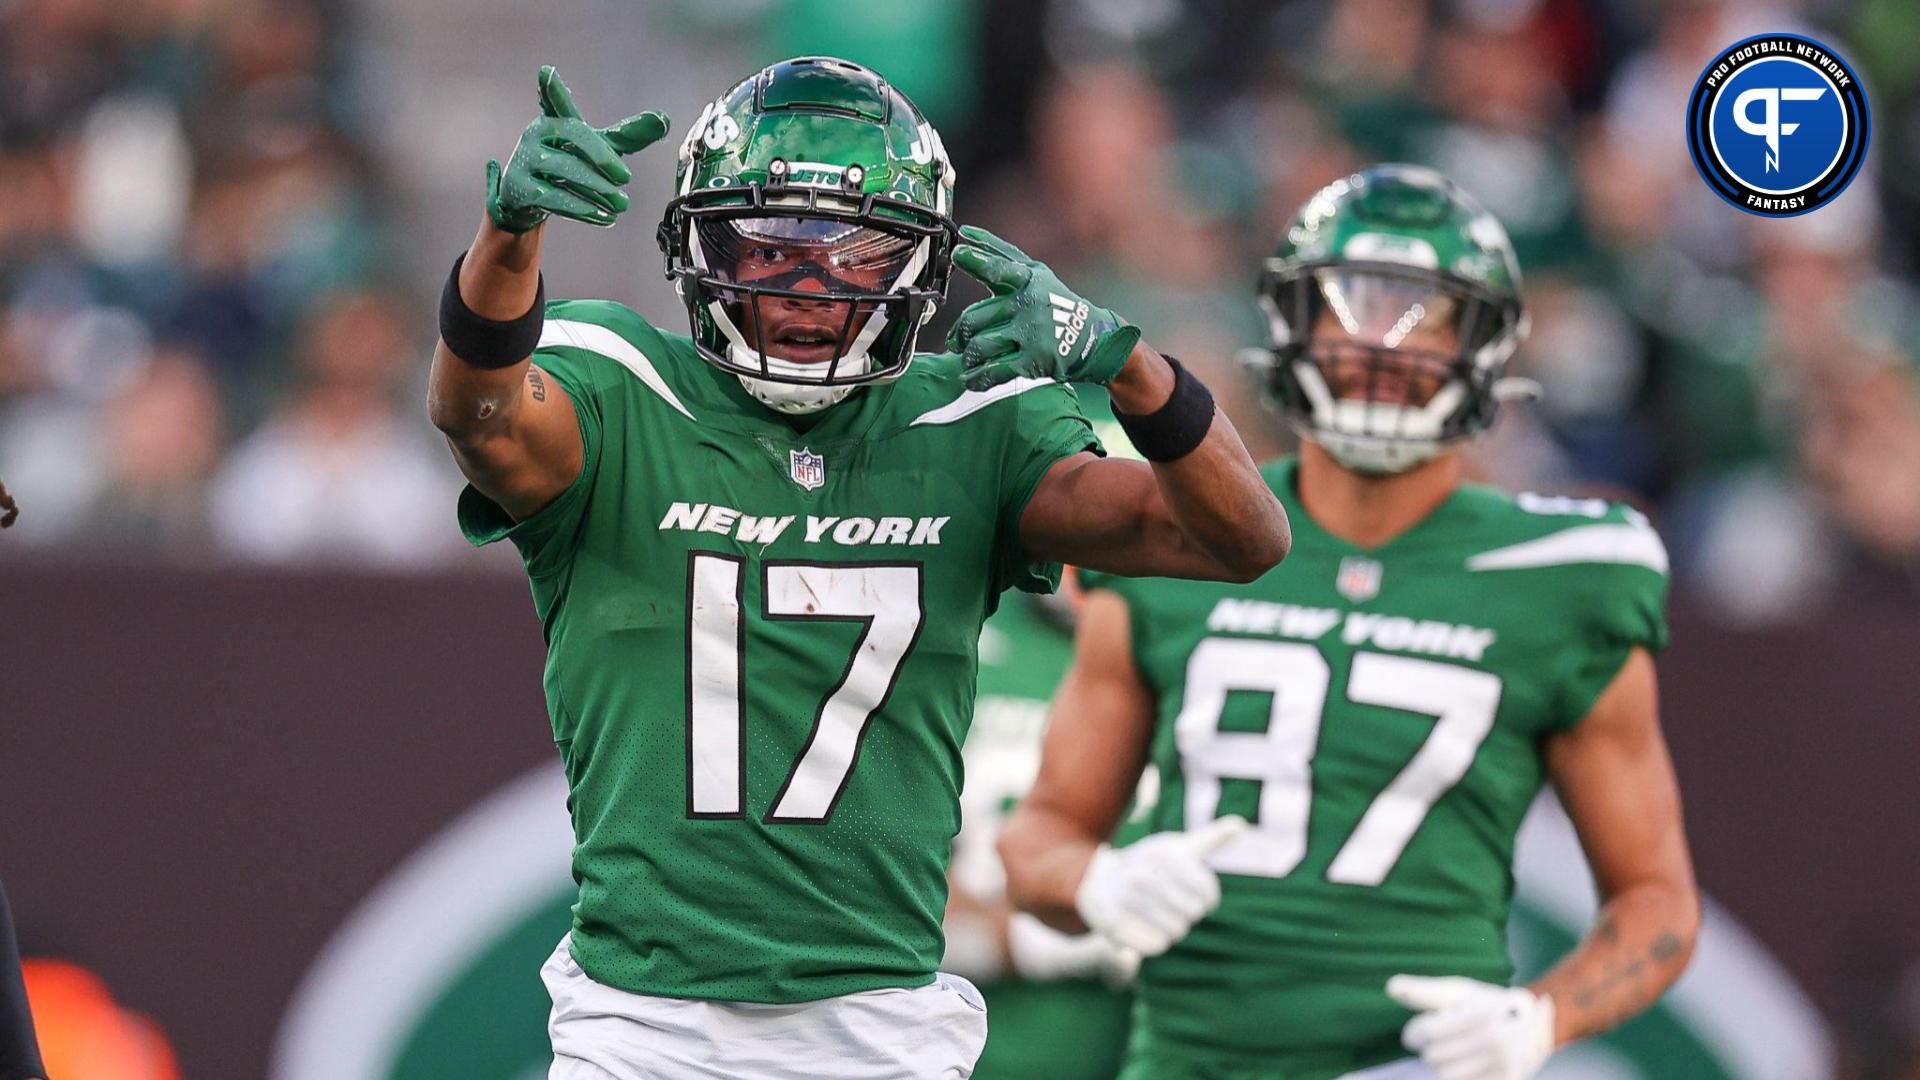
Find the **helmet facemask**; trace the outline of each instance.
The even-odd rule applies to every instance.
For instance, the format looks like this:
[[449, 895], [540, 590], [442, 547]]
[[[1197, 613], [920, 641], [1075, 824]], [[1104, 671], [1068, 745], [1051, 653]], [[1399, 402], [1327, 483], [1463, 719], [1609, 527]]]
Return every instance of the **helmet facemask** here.
[[1453, 276], [1398, 263], [1346, 262], [1271, 264], [1263, 278], [1260, 302], [1269, 320], [1273, 349], [1259, 359], [1271, 397], [1293, 426], [1347, 467], [1368, 474], [1395, 474], [1427, 461], [1490, 425], [1499, 399], [1526, 393], [1526, 381], [1500, 377], [1521, 335], [1518, 305]]
[[909, 364], [915, 332], [940, 298], [918, 285], [929, 260], [930, 241], [884, 224], [838, 216], [765, 214], [748, 212], [691, 216], [687, 246], [691, 272], [681, 278], [682, 289], [697, 324], [705, 318], [726, 345], [721, 351], [702, 348], [710, 362], [740, 377], [750, 393], [770, 407], [789, 413], [809, 413], [844, 399], [856, 386], [897, 377]]
[[952, 223], [884, 199], [812, 190], [768, 189], [752, 183], [746, 190], [695, 190], [670, 203], [660, 239], [668, 255], [668, 274], [687, 305], [698, 351], [708, 362], [739, 377], [748, 392], [771, 409], [790, 414], [808, 414], [840, 402], [860, 386], [897, 379], [910, 365], [918, 332], [944, 298]]

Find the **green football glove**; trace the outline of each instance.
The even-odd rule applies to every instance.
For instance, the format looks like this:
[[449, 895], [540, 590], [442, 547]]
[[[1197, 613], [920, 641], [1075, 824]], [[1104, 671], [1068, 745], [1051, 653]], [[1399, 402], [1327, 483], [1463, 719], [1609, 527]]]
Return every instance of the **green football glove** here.
[[1048, 267], [983, 229], [965, 225], [960, 230], [966, 242], [955, 248], [954, 263], [989, 288], [993, 295], [964, 309], [948, 335], [948, 350], [962, 353], [965, 381], [971, 389], [982, 389], [1019, 377], [1041, 377], [1062, 381], [1107, 384], [1121, 371], [1142, 332], [1110, 310], [1092, 305], [1072, 291]]
[[541, 67], [538, 80], [542, 114], [525, 129], [504, 170], [496, 159], [487, 163], [488, 213], [497, 228], [519, 234], [540, 225], [550, 214], [605, 227], [629, 207], [629, 199], [621, 189], [633, 176], [620, 157], [637, 152], [663, 137], [669, 128], [669, 118], [658, 112], [643, 112], [605, 128], [593, 128], [583, 120], [567, 88], [550, 65]]

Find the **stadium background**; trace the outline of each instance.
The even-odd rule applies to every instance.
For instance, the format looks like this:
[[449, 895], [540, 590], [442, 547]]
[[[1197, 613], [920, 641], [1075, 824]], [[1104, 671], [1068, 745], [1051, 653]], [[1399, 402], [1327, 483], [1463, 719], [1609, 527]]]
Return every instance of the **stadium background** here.
[[[551, 764], [538, 691], [538, 632], [510, 554], [464, 550], [451, 520], [458, 478], [423, 416], [433, 294], [478, 221], [484, 159], [505, 155], [534, 108], [534, 68], [556, 62], [591, 120], [660, 107], [683, 125], [732, 80], [781, 55], [825, 50], [877, 65], [939, 125], [959, 169], [959, 215], [1008, 236], [1207, 375], [1259, 452], [1284, 446], [1231, 370], [1234, 350], [1259, 341], [1249, 283], [1281, 219], [1323, 181], [1376, 159], [1427, 161], [1452, 173], [1506, 221], [1519, 244], [1536, 331], [1516, 363], [1548, 391], [1539, 407], [1512, 410], [1474, 457], [1483, 476], [1511, 487], [1629, 497], [1654, 515], [1674, 553], [1676, 644], [1665, 663], [1666, 709], [1704, 887], [1818, 1007], [1840, 1077], [1920, 1076], [1920, 868], [1914, 771], [1920, 757], [1920, 418], [1915, 256], [1920, 253], [1920, 7], [1900, 0], [1768, 4], [1703, 0], [1302, 0], [918, 0], [604, 0], [10, 0], [0, 8], [0, 475], [24, 509], [0, 545], [0, 862], [30, 954], [75, 960], [166, 1034], [187, 1077], [261, 1077], [301, 980], [382, 884], [485, 799]], [[1684, 95], [1712, 51], [1752, 32], [1809, 31], [1860, 69], [1877, 118], [1870, 169], [1835, 206], [1786, 222], [1751, 219], [1717, 201], [1692, 172], [1681, 135]], [[547, 242], [550, 293], [620, 298], [667, 327], [684, 318], [660, 275], [652, 225], [671, 184], [670, 146], [637, 158], [633, 212], [611, 233], [562, 224]], [[404, 938], [408, 955], [440, 955], [457, 931], [428, 919]], [[391, 1002], [398, 974], [352, 996]], [[957, 284], [949, 314], [980, 294]]]

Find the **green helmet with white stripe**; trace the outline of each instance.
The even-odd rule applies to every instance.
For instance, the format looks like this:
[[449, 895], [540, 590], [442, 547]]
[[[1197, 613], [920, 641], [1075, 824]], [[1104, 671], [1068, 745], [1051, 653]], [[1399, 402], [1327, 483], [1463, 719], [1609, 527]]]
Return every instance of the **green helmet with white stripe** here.
[[1463, 189], [1432, 168], [1384, 164], [1336, 181], [1317, 192], [1293, 219], [1261, 275], [1258, 300], [1269, 322], [1270, 348], [1247, 354], [1269, 400], [1303, 436], [1317, 442], [1348, 469], [1380, 474], [1404, 471], [1491, 426], [1501, 400], [1538, 392], [1531, 382], [1504, 377], [1508, 360], [1527, 331], [1517, 262], [1504, 227]]
[[751, 394], [771, 408], [787, 413], [810, 413], [842, 400], [860, 386], [898, 378], [911, 361], [918, 332], [944, 298], [957, 229], [951, 215], [954, 174], [938, 134], [906, 96], [868, 68], [833, 57], [804, 57], [777, 63], [742, 81], [705, 108], [684, 138], [678, 162], [676, 194], [657, 232], [668, 274], [688, 308], [692, 337], [703, 359], [739, 376]]

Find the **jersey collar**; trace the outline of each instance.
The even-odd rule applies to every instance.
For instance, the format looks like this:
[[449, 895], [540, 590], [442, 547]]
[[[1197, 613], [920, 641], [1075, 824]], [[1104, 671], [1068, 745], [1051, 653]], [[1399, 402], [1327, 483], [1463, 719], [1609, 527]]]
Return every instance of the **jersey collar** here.
[[846, 399], [807, 417], [791, 417], [775, 412], [752, 397], [734, 376], [696, 358], [697, 369], [689, 380], [702, 407], [696, 411], [703, 425], [734, 431], [781, 443], [817, 447], [865, 440], [884, 406], [891, 384], [883, 383], [862, 387]]
[[1439, 505], [1409, 528], [1382, 544], [1372, 547], [1363, 547], [1330, 533], [1319, 524], [1305, 508], [1298, 491], [1299, 458], [1289, 454], [1272, 462], [1267, 470], [1272, 488], [1286, 509], [1297, 547], [1303, 536], [1308, 538], [1307, 549], [1332, 549], [1342, 554], [1358, 554], [1376, 558], [1385, 554], [1418, 547], [1445, 535], [1461, 524], [1475, 518], [1473, 485], [1461, 482]]

